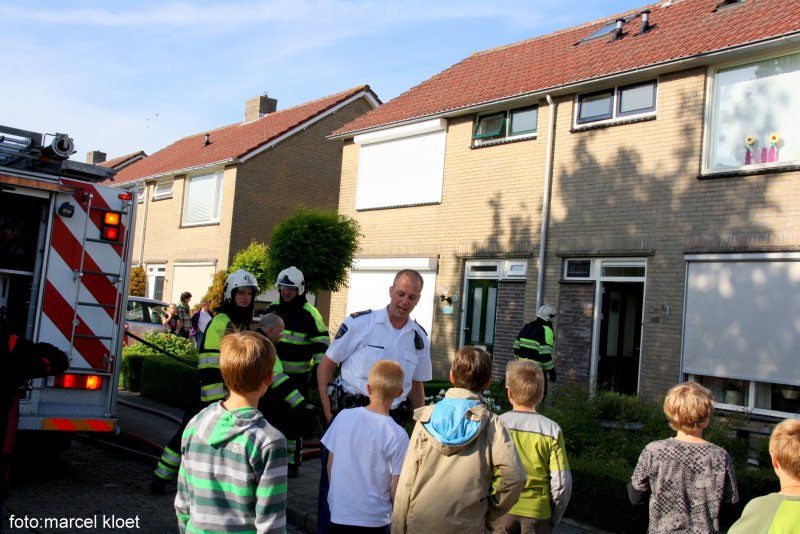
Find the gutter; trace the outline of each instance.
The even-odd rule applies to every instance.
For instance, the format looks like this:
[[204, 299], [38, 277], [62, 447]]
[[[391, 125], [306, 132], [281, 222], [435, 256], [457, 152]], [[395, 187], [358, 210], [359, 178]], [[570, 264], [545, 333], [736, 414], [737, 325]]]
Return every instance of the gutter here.
[[556, 106], [552, 98], [551, 94], [547, 94], [546, 98], [549, 110], [548, 131], [548, 142], [545, 161], [544, 182], [544, 189], [542, 202], [542, 206], [539, 255], [539, 267], [537, 276], [536, 309], [537, 311], [542, 304], [542, 299], [544, 278], [547, 231], [549, 224], [550, 197], [553, 175], [553, 165], [555, 141], [556, 115]]
[[785, 42], [800, 42], [800, 31], [775, 38], [730, 47], [711, 52], [703, 52], [677, 60], [669, 60], [608, 75], [554, 86], [535, 91], [497, 99], [491, 101], [468, 105], [367, 128], [334, 135], [326, 136], [331, 140], [347, 139], [356, 135], [393, 128], [435, 118], [448, 118], [462, 115], [473, 112], [480, 112], [518, 101], [529, 100], [549, 96], [557, 96], [576, 92], [582, 88], [589, 88], [594, 85], [601, 85], [622, 78], [626, 78], [636, 74], [646, 75], [667, 72], [676, 72], [672, 67], [681, 66], [690, 67], [710, 64], [714, 58], [720, 56], [724, 57], [755, 48], [757, 50], [777, 47]]

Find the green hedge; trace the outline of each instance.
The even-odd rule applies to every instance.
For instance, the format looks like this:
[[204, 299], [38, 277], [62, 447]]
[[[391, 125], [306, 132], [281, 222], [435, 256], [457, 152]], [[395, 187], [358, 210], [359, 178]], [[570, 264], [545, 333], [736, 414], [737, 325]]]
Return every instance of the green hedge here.
[[120, 379], [120, 387], [132, 392], [139, 392], [141, 387], [141, 377], [143, 361], [148, 356], [144, 354], [129, 353], [123, 353], [121, 366]]
[[186, 408], [192, 399], [199, 395], [197, 373], [197, 369], [162, 355], [149, 355], [143, 359], [141, 378], [141, 395], [163, 403], [182, 408]]

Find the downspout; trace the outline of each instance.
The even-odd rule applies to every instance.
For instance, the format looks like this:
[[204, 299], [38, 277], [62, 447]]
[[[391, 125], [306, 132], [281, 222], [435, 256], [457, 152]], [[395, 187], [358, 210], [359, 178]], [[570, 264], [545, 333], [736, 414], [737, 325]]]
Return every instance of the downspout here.
[[540, 235], [539, 266], [537, 281], [536, 304], [536, 311], [542, 305], [542, 301], [545, 260], [545, 249], [549, 219], [551, 189], [553, 173], [553, 160], [555, 140], [556, 112], [556, 107], [550, 94], [546, 94], [549, 111], [548, 141], [545, 164], [544, 183], [544, 187], [542, 205], [542, 219]]
[[139, 248], [138, 257], [138, 263], [140, 267], [142, 267], [143, 257], [143, 252], [148, 213], [149, 201], [149, 190], [148, 192], [149, 186], [145, 183], [143, 183], [144, 187], [144, 196], [143, 205], [144, 203], [143, 215], [141, 223], [141, 228]]

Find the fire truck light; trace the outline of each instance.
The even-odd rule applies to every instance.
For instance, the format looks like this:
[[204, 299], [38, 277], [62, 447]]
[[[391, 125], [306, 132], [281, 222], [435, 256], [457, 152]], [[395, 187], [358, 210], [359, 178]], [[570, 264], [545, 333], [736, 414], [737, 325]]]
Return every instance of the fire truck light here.
[[112, 225], [120, 225], [120, 217], [119, 213], [109, 212], [105, 212], [104, 217], [103, 224]]
[[54, 377], [54, 387], [69, 389], [100, 390], [102, 387], [102, 377], [95, 375], [87, 375], [65, 374]]
[[131, 193], [121, 193], [123, 194], [119, 194], [118, 197], [121, 200], [128, 200], [128, 201], [132, 199], [132, 197]]
[[118, 241], [119, 231], [117, 227], [110, 226], [106, 226], [102, 228], [102, 233], [101, 235], [102, 239], [113, 241]]

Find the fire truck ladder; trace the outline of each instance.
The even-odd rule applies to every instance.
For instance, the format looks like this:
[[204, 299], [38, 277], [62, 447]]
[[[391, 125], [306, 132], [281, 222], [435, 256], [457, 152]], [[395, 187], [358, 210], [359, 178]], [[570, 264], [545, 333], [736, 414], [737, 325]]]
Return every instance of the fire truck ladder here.
[[[117, 287], [114, 303], [80, 301], [80, 288], [76, 293], [75, 301], [73, 307], [73, 317], [70, 344], [70, 357], [74, 346], [74, 340], [79, 338], [100, 340], [108, 343], [110, 350], [103, 358], [103, 363], [106, 367], [106, 372], [109, 372], [114, 358], [111, 352], [114, 346], [115, 336], [105, 336], [76, 333], [76, 329], [80, 322], [78, 315], [79, 307], [96, 307], [114, 310], [113, 320], [115, 324], [119, 324], [120, 320], [122, 294], [119, 289], [126, 273], [120, 272], [108, 272], [89, 270], [85, 270], [85, 260], [87, 253], [87, 243], [92, 242], [110, 244], [100, 239], [88, 237], [88, 228], [91, 223], [91, 212], [93, 208], [92, 203], [94, 195], [90, 193], [85, 193], [87, 199], [86, 212], [86, 222], [84, 226], [81, 247], [81, 254], [79, 270], [73, 272], [73, 279], [77, 282], [87, 276], [102, 276], [111, 278]], [[124, 262], [120, 262], [120, 269], [124, 268]], [[120, 213], [127, 214], [127, 210]]]

